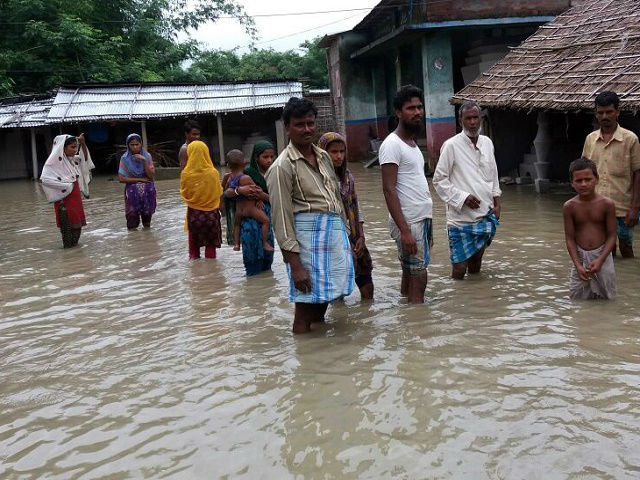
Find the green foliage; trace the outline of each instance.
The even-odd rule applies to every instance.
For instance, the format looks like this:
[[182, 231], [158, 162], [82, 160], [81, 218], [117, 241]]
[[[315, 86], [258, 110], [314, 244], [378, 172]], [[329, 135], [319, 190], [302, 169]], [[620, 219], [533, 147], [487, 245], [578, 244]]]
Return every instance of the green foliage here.
[[255, 49], [243, 55], [239, 55], [232, 51], [217, 50], [201, 52], [187, 72], [189, 77], [195, 81], [204, 82], [251, 80], [295, 78], [304, 79], [306, 84], [312, 88], [328, 88], [328, 77], [325, 53], [323, 49], [317, 46], [320, 39], [316, 38], [312, 41], [306, 41], [300, 45], [301, 54], [293, 50], [279, 52], [272, 49]]
[[36, 93], [48, 91], [63, 83], [88, 81], [101, 82], [128, 81], [157, 81], [178, 79], [185, 76], [181, 65], [199, 51], [193, 41], [179, 42], [176, 37], [179, 32], [215, 20], [221, 15], [235, 15], [250, 35], [255, 38], [255, 26], [236, 0], [0, 0], [2, 32], [0, 36], [0, 96], [6, 96], [18, 93]]
[[329, 85], [324, 51], [316, 45], [319, 39], [302, 43], [299, 49], [280, 52], [271, 49], [253, 50], [241, 56], [232, 51], [201, 51], [197, 43], [191, 40], [179, 41], [177, 34], [215, 20], [222, 15], [235, 15], [251, 38], [257, 37], [253, 19], [246, 15], [238, 0], [0, 0], [3, 15], [0, 19], [0, 97], [23, 93], [41, 93], [49, 91], [64, 83], [90, 82], [157, 81], [209, 82], [293, 78], [303, 78], [310, 87], [321, 88]]

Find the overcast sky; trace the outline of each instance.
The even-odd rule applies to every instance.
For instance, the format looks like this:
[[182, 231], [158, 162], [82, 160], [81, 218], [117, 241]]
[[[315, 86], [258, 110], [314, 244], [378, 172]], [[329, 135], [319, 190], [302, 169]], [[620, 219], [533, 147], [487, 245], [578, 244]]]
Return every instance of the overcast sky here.
[[[323, 12], [339, 10], [355, 10], [350, 11], [290, 16], [254, 17], [259, 36], [256, 48], [273, 48], [277, 50], [295, 49], [303, 41], [322, 35], [329, 34], [352, 29], [380, 0], [324, 0], [320, 2], [309, 2], [285, 0], [239, 0], [249, 15], [290, 13], [297, 12]], [[230, 49], [241, 47], [241, 52], [245, 52], [250, 40], [236, 19], [221, 19], [213, 24], [204, 26], [190, 36], [203, 43], [208, 49]], [[359, 11], [355, 9], [368, 9]]]

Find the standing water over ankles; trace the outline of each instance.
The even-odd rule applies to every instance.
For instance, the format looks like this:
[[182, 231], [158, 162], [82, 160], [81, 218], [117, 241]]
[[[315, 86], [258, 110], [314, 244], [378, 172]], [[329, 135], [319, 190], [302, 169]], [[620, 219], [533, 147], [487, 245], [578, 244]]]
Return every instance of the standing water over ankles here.
[[0, 278], [0, 479], [248, 478], [565, 479], [631, 479], [640, 477], [640, 317], [639, 260], [617, 261], [618, 297], [615, 301], [570, 302], [567, 285], [570, 260], [565, 250], [561, 209], [568, 195], [538, 196], [529, 189], [505, 187], [501, 225], [478, 276], [459, 282], [451, 280], [443, 205], [434, 193], [435, 240], [425, 305], [408, 305], [399, 298], [400, 271], [394, 242], [390, 239], [379, 171], [353, 168], [365, 220], [365, 234], [374, 264], [375, 302], [360, 305], [358, 292], [329, 308], [327, 324], [304, 336], [291, 335], [293, 307], [287, 302], [287, 278], [279, 251], [272, 272], [246, 279], [241, 254], [224, 245], [216, 260], [189, 261], [178, 180], [157, 182], [158, 208], [150, 230], [126, 231], [122, 185], [100, 176], [94, 180], [79, 248], [63, 250], [52, 211], [38, 185], [27, 182], [4, 182], [1, 189]]

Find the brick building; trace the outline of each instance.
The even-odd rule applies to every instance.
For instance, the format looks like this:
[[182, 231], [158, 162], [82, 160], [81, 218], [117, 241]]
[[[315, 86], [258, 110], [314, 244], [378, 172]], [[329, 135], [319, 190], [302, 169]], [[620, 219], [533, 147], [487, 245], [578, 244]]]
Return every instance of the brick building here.
[[347, 133], [349, 153], [352, 160], [361, 160], [367, 156], [371, 139], [383, 139], [388, 133], [388, 117], [393, 113], [392, 98], [398, 86], [414, 83], [425, 91], [426, 135], [419, 142], [428, 160], [433, 164], [436, 160], [442, 143], [456, 132], [455, 108], [449, 102], [452, 95], [507, 54], [509, 47], [518, 45], [541, 25], [550, 21], [557, 15], [570, 7], [571, 0], [463, 0], [415, 1], [382, 0], [353, 30], [324, 37], [320, 45], [326, 49], [333, 103], [338, 130]]
[[336, 131], [338, 123], [338, 120], [335, 115], [332, 101], [331, 92], [329, 89], [310, 89], [304, 91], [303, 96], [313, 101], [318, 111], [318, 114], [316, 120], [316, 130], [318, 135], [331, 131]]

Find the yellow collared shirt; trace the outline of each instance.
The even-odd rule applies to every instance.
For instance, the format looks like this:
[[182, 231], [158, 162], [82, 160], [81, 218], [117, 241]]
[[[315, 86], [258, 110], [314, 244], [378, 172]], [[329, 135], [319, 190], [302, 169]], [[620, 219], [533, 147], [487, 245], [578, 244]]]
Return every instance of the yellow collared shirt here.
[[599, 177], [599, 181], [596, 189], [597, 193], [612, 199], [615, 204], [617, 217], [622, 217], [626, 215], [630, 208], [632, 200], [633, 177], [635, 171], [640, 170], [640, 145], [637, 137], [633, 132], [618, 126], [611, 139], [608, 143], [603, 139], [601, 130], [597, 130], [591, 133], [586, 137], [583, 149], [582, 156], [592, 160], [597, 166]]

